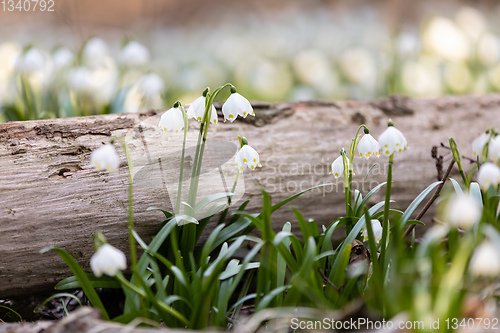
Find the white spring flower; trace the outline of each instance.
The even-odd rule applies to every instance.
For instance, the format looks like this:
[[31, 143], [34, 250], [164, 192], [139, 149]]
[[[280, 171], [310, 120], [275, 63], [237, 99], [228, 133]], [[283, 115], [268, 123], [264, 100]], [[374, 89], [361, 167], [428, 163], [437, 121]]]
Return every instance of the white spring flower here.
[[105, 41], [99, 38], [91, 38], [86, 42], [82, 52], [82, 57], [85, 64], [90, 67], [93, 68], [104, 66], [105, 60], [108, 56], [109, 51], [107, 45]]
[[469, 271], [475, 276], [482, 276], [497, 277], [500, 273], [500, 252], [498, 247], [488, 241], [483, 241], [475, 250], [471, 259], [469, 266]]
[[[189, 118], [193, 118], [199, 121], [201, 121], [203, 117], [205, 110], [205, 103], [206, 97], [202, 96], [200, 96], [190, 105], [188, 109], [187, 114]], [[212, 108], [210, 116], [210, 123], [217, 124], [217, 113], [216, 109], [212, 104]]]
[[122, 65], [129, 66], [140, 66], [145, 64], [149, 61], [150, 57], [149, 51], [145, 46], [138, 42], [134, 41], [130, 41], [124, 46], [119, 55], [119, 60]]
[[118, 169], [120, 164], [120, 160], [118, 155], [115, 149], [112, 144], [108, 143], [93, 151], [91, 155], [91, 164], [98, 170], [105, 169], [109, 171], [114, 171]]
[[165, 131], [174, 131], [177, 133], [184, 129], [184, 118], [183, 111], [178, 107], [173, 107], [168, 110], [162, 115], [159, 123], [159, 127]]
[[161, 77], [154, 73], [150, 73], [145, 75], [141, 77], [139, 82], [138, 87], [140, 94], [145, 97], [148, 101], [156, 99], [158, 97], [160, 97], [164, 90], [164, 83]]
[[251, 105], [249, 101], [243, 96], [236, 92], [232, 92], [222, 107], [222, 111], [224, 115], [224, 121], [228, 120], [232, 123], [238, 115], [244, 118], [249, 114], [254, 116], [255, 114]]
[[[382, 235], [382, 226], [379, 220], [375, 219], [371, 219], [371, 223], [373, 235], [375, 239], [376, 245], [380, 242]], [[362, 231], [363, 241], [367, 241], [369, 237], [368, 236], [368, 231], [366, 227], [363, 227], [361, 231]]]
[[448, 204], [448, 221], [450, 225], [461, 228], [465, 230], [472, 228], [476, 224], [481, 220], [482, 214], [482, 208], [474, 198], [472, 198], [468, 195], [462, 194], [458, 194], [452, 198]]
[[46, 59], [43, 53], [39, 50], [35, 48], [31, 48], [24, 54], [19, 56], [16, 63], [16, 69], [21, 72], [28, 74], [32, 74], [32, 73], [45, 70]]
[[125, 269], [127, 267], [125, 254], [120, 250], [116, 248], [109, 244], [102, 245], [90, 259], [90, 265], [93, 272], [96, 277], [99, 277], [105, 274], [109, 276], [115, 276], [118, 271]]
[[248, 167], [253, 170], [257, 167], [262, 167], [259, 160], [259, 154], [251, 146], [247, 145], [243, 145], [239, 151], [236, 155], [235, 160], [236, 158], [236, 164], [238, 167], [239, 171], [242, 171]]
[[486, 133], [482, 133], [481, 135], [474, 140], [473, 140], [472, 144], [473, 156], [476, 157], [481, 156], [484, 148], [487, 143], [488, 143], [490, 136], [490, 135]]
[[69, 66], [73, 62], [74, 56], [73, 52], [67, 48], [62, 47], [58, 49], [53, 53], [52, 57], [55, 69], [59, 69], [64, 68]]
[[[331, 165], [331, 169], [330, 174], [333, 174], [336, 179], [339, 177], [344, 175], [344, 167], [342, 155], [341, 155], [333, 161]], [[349, 167], [349, 161], [346, 155], [346, 159], [347, 167]]]
[[402, 153], [408, 146], [407, 141], [403, 134], [397, 129], [394, 126], [390, 125], [379, 137], [378, 141], [382, 151], [384, 155], [389, 156], [396, 152]]
[[68, 72], [67, 79], [70, 89], [74, 90], [79, 93], [84, 93], [89, 94], [93, 91], [94, 85], [92, 76], [92, 72], [86, 67], [77, 67], [72, 69]]
[[488, 151], [488, 158], [493, 162], [498, 164], [500, 157], [500, 135], [498, 135], [490, 141]]
[[357, 147], [360, 158], [364, 156], [367, 160], [370, 156], [374, 155], [378, 157], [380, 156], [380, 146], [378, 142], [369, 134], [365, 134], [360, 140]]
[[497, 164], [489, 163], [485, 163], [480, 167], [477, 178], [478, 182], [483, 190], [487, 191], [490, 186], [497, 187], [500, 182], [500, 169]]

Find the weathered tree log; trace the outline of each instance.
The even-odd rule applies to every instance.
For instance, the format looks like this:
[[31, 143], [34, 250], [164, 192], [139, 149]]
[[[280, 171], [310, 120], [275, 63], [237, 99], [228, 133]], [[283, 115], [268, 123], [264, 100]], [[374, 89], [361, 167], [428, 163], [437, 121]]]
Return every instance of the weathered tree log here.
[[[90, 153], [113, 136], [122, 138], [129, 146], [134, 164], [134, 213], [138, 232], [147, 242], [154, 235], [163, 219], [161, 212], [145, 210], [150, 206], [171, 209], [177, 188], [182, 135], [161, 132], [157, 126], [161, 112], [150, 111], [145, 113], [112, 115], [8, 123], [0, 124], [0, 298], [50, 289], [61, 279], [71, 274], [56, 253], [38, 253], [43, 247], [54, 245], [65, 248], [86, 268], [93, 251], [93, 233], [101, 229], [110, 243], [124, 250], [127, 246], [127, 169], [123, 150], [115, 144], [123, 162], [118, 173], [98, 172], [90, 166]], [[308, 187], [336, 181], [329, 173], [331, 163], [338, 155], [342, 147], [347, 148], [359, 125], [365, 123], [376, 138], [385, 129], [388, 118], [392, 118], [399, 129], [406, 135], [410, 149], [395, 157], [393, 196], [396, 207], [405, 208], [417, 194], [436, 179], [436, 163], [431, 157], [431, 147], [454, 137], [463, 154], [470, 155], [470, 141], [488, 127], [500, 125], [500, 94], [478, 97], [448, 97], [431, 100], [423, 100], [395, 97], [369, 102], [349, 101], [254, 104], [256, 116], [210, 127], [208, 148], [204, 157], [199, 197], [224, 191], [232, 187], [235, 174], [234, 155], [237, 149], [237, 135], [245, 136], [259, 153], [263, 167], [255, 171], [246, 171], [239, 181], [234, 201], [235, 205], [251, 198], [248, 210], [257, 212], [261, 204], [260, 190], [268, 190], [276, 202]], [[343, 185], [340, 180], [336, 185], [326, 186], [309, 192], [292, 203], [307, 218], [312, 218], [326, 225], [345, 212]], [[368, 169], [375, 163], [363, 193], [385, 180], [386, 158], [366, 160], [356, 157], [354, 185], [359, 188]], [[280, 229], [285, 221], [296, 221], [289, 207], [285, 206], [273, 214], [273, 228]], [[185, 176], [189, 176], [197, 138], [195, 121], [189, 137]], [[383, 192], [373, 197], [372, 203], [382, 199]], [[184, 183], [184, 196], [189, 183], [187, 179]]]

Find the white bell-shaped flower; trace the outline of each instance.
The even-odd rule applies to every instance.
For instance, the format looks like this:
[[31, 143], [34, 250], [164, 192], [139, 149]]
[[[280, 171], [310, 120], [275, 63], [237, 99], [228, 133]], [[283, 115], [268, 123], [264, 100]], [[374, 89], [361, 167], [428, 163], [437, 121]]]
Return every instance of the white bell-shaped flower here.
[[[373, 235], [375, 239], [377, 245], [380, 241], [382, 237], [382, 226], [379, 220], [375, 219], [371, 219], [371, 223]], [[368, 232], [367, 228], [365, 226], [362, 230], [363, 241], [367, 241], [369, 239]]]
[[105, 65], [105, 59], [108, 57], [109, 51], [107, 44], [105, 41], [99, 38], [91, 38], [86, 42], [84, 47], [82, 51], [82, 58], [85, 65], [93, 69], [100, 67]]
[[112, 144], [108, 143], [93, 151], [91, 155], [91, 164], [98, 170], [105, 169], [109, 171], [113, 171], [118, 169], [120, 162], [119, 157], [115, 149]]
[[149, 61], [150, 57], [148, 49], [143, 45], [135, 41], [131, 41], [125, 45], [121, 51], [119, 56], [119, 60], [122, 65], [129, 66], [140, 66], [145, 64]]
[[[187, 111], [187, 114], [189, 118], [193, 118], [199, 121], [203, 120], [203, 116], [205, 111], [205, 103], [206, 97], [202, 96], [200, 96], [190, 105]], [[216, 108], [212, 105], [212, 108], [210, 116], [210, 123], [215, 124], [217, 124], [217, 119], [218, 121]]]
[[472, 228], [476, 224], [481, 220], [482, 214], [482, 208], [474, 198], [472, 198], [468, 195], [462, 194], [458, 194], [452, 198], [448, 204], [448, 221], [450, 225], [461, 228], [465, 230]]
[[58, 48], [52, 55], [52, 57], [53, 63], [55, 68], [59, 70], [59, 69], [64, 68], [70, 66], [74, 59], [74, 55], [72, 51], [67, 48], [63, 47], [60, 47], [62, 48]]
[[46, 59], [44, 55], [41, 51], [36, 48], [31, 48], [23, 55], [19, 56], [16, 63], [16, 69], [21, 72], [28, 74], [31, 74], [38, 71], [42, 71], [45, 67]]
[[365, 134], [360, 140], [357, 147], [360, 158], [364, 156], [367, 160], [372, 155], [379, 157], [380, 155], [379, 150], [380, 152], [380, 146], [378, 142], [369, 134]]
[[[337, 178], [344, 175], [344, 167], [342, 155], [340, 156], [332, 162], [331, 166], [331, 170], [330, 173], [334, 175], [335, 178]], [[349, 168], [349, 161], [346, 155], [347, 168], [348, 166]]]
[[115, 276], [118, 271], [121, 270], [126, 269], [127, 266], [125, 254], [120, 250], [116, 248], [109, 244], [102, 245], [90, 259], [90, 265], [93, 272], [96, 277], [99, 277], [105, 274], [109, 276]]
[[493, 162], [498, 164], [498, 163], [500, 159], [500, 135], [498, 135], [490, 141], [488, 151], [488, 158]]
[[483, 133], [472, 142], [472, 144], [473, 156], [476, 157], [481, 156], [484, 148], [485, 146], [488, 142], [490, 138], [490, 135], [486, 133]]
[[487, 191], [490, 186], [496, 187], [500, 182], [500, 169], [497, 164], [489, 163], [484, 163], [480, 168], [478, 173], [477, 180], [483, 190]]
[[166, 111], [161, 117], [159, 124], [160, 128], [165, 131], [173, 131], [176, 133], [184, 129], [184, 117], [183, 112], [180, 108], [176, 107], [172, 107], [172, 108]]
[[228, 98], [222, 107], [222, 111], [224, 116], [224, 121], [228, 120], [232, 123], [238, 115], [244, 118], [248, 115], [255, 115], [254, 111], [249, 101], [244, 97], [238, 93], [234, 91]]
[[150, 73], [141, 77], [139, 83], [139, 89], [142, 95], [148, 97], [153, 96], [157, 96], [162, 94], [164, 90], [164, 83], [161, 77], [154, 73]]
[[242, 171], [248, 167], [253, 170], [257, 167], [263, 166], [260, 164], [259, 155], [251, 146], [247, 145], [243, 145], [235, 157], [236, 161], [239, 171]]
[[396, 152], [402, 153], [408, 146], [407, 141], [403, 134], [397, 129], [393, 126], [389, 126], [379, 137], [378, 142], [384, 155], [389, 156]]
[[500, 273], [500, 252], [497, 246], [493, 244], [488, 241], [483, 241], [475, 250], [471, 259], [469, 266], [469, 270], [472, 275], [477, 276], [482, 276], [497, 277]]

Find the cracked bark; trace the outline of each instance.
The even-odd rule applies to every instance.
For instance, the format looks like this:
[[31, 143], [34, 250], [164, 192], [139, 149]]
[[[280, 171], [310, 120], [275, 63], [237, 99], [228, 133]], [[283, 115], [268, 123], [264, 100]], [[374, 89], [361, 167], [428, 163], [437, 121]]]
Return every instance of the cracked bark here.
[[[170, 209], [179, 167], [181, 136], [163, 133], [156, 128], [161, 112], [149, 111], [143, 113], [46, 120], [0, 124], [0, 298], [50, 290], [60, 280], [70, 275], [69, 269], [55, 253], [38, 253], [43, 247], [54, 245], [65, 248], [88, 270], [89, 259], [93, 252], [92, 238], [95, 231], [102, 230], [110, 243], [127, 252], [127, 170], [123, 150], [115, 144], [123, 162], [118, 173], [97, 172], [89, 164], [91, 152], [114, 136], [123, 138], [130, 148], [134, 162], [134, 212], [138, 233], [148, 242], [162, 223], [162, 213], [145, 210], [151, 206]], [[232, 186], [234, 174], [233, 157], [236, 151], [237, 135], [245, 136], [260, 155], [263, 167], [254, 172], [246, 171], [233, 207], [251, 198], [248, 210], [257, 212], [261, 204], [260, 192], [264, 189], [271, 193], [275, 203], [296, 192], [315, 185], [334, 181], [328, 169], [342, 147], [347, 148], [359, 124], [365, 123], [376, 138], [384, 130], [389, 116], [408, 139], [410, 150], [395, 157], [393, 193], [394, 207], [403, 209], [427, 186], [436, 179], [435, 163], [431, 155], [431, 148], [453, 136], [463, 154], [470, 155], [470, 142], [488, 127], [499, 126], [500, 94], [477, 97], [452, 97], [424, 100], [396, 96], [374, 101], [305, 102], [272, 104], [254, 103], [256, 116], [211, 127], [202, 170], [201, 194], [220, 192]], [[343, 186], [339, 180], [338, 184], [311, 191], [292, 202], [306, 217], [327, 225], [345, 212]], [[358, 188], [371, 165], [377, 163], [365, 187], [364, 194], [385, 179], [385, 159], [368, 160], [356, 158], [354, 184]], [[299, 231], [289, 205], [273, 213], [273, 226], [276, 231], [287, 221], [291, 221], [293, 231]], [[196, 123], [190, 123], [193, 129], [189, 138], [185, 174], [189, 176], [197, 137]], [[377, 193], [369, 204], [383, 200], [383, 193]], [[213, 227], [209, 226], [205, 233], [205, 238]], [[432, 207], [425, 220], [435, 211]]]

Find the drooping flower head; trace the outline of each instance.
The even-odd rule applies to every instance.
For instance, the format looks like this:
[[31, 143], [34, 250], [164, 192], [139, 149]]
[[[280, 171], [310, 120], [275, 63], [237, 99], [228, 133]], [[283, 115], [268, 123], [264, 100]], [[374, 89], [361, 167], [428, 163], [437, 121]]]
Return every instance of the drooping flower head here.
[[408, 146], [407, 141], [403, 134], [399, 130], [394, 127], [392, 120], [389, 120], [388, 128], [379, 136], [378, 142], [384, 155], [389, 156], [396, 152], [402, 153]]
[[[205, 107], [206, 97], [204, 96], [200, 96], [190, 105], [187, 111], [187, 114], [189, 118], [193, 118], [199, 121], [202, 121], [205, 111]], [[217, 113], [216, 109], [213, 104], [211, 107], [210, 119], [210, 123], [215, 124], [217, 124]]]
[[[344, 165], [343, 161], [342, 154], [334, 160], [331, 165], [331, 169], [330, 174], [333, 174], [336, 179], [344, 175]], [[346, 155], [346, 159], [347, 167], [349, 167], [349, 160]]]
[[149, 61], [150, 57], [148, 49], [140, 43], [136, 41], [130, 41], [124, 46], [119, 55], [119, 60], [122, 65], [127, 66], [140, 66], [145, 64]]
[[184, 111], [181, 110], [179, 102], [176, 102], [173, 107], [165, 112], [161, 117], [159, 122], [159, 126], [162, 130], [167, 131], [173, 131], [176, 133], [184, 129]]
[[475, 199], [468, 195], [462, 194], [458, 194], [452, 198], [448, 204], [448, 223], [453, 226], [462, 228], [462, 229], [466, 230], [471, 228], [481, 220], [482, 214], [482, 208], [479, 204]]
[[255, 149], [248, 145], [248, 141], [244, 138], [241, 138], [241, 147], [235, 157], [236, 161], [236, 165], [238, 166], [239, 171], [244, 171], [247, 167], [254, 170], [258, 167], [262, 167], [259, 158], [259, 154], [255, 150]]
[[498, 135], [492, 139], [491, 140], [489, 144], [488, 153], [488, 158], [493, 162], [497, 164], [499, 164], [498, 163], [500, 159], [500, 135]]
[[119, 167], [120, 161], [117, 153], [115, 149], [112, 144], [108, 143], [93, 151], [91, 155], [91, 164], [98, 170], [105, 169], [109, 171], [116, 171]]
[[488, 241], [483, 241], [476, 249], [474, 252], [469, 265], [469, 270], [472, 275], [477, 276], [484, 276], [495, 277], [500, 274], [500, 252], [497, 246], [493, 244]]
[[111, 245], [106, 243], [102, 245], [90, 259], [90, 265], [93, 272], [96, 277], [99, 277], [105, 274], [109, 276], [115, 276], [118, 271], [125, 269], [127, 267], [125, 254], [120, 250], [116, 248]]
[[380, 155], [379, 150], [380, 152], [380, 146], [378, 142], [370, 135], [368, 130], [365, 126], [365, 134], [360, 140], [357, 147], [360, 158], [364, 156], [367, 160], [372, 155], [379, 157]]
[[224, 121], [228, 120], [232, 123], [238, 115], [244, 118], [248, 115], [255, 115], [254, 111], [249, 101], [237, 92], [234, 86], [231, 86], [231, 94], [223, 105], [222, 110], [224, 117]]
[[[382, 238], [382, 227], [380, 221], [376, 219], [373, 219], [369, 222], [371, 222], [372, 230], [375, 242], [377, 244], [379, 243], [381, 238]], [[369, 238], [368, 231], [366, 227], [363, 227], [362, 230], [363, 241], [367, 241]]]
[[479, 170], [477, 178], [478, 182], [483, 190], [487, 191], [490, 186], [497, 187], [500, 182], [500, 168], [495, 164], [489, 162], [482, 165]]
[[481, 157], [483, 150], [485, 146], [488, 142], [490, 138], [490, 134], [484, 133], [479, 136], [479, 137], [475, 139], [472, 143], [473, 156], [476, 157]]

